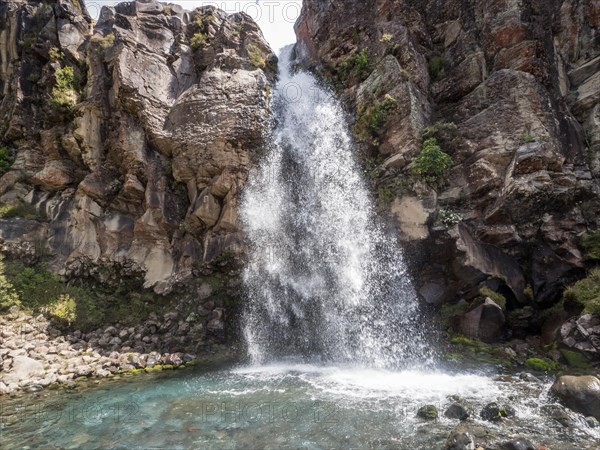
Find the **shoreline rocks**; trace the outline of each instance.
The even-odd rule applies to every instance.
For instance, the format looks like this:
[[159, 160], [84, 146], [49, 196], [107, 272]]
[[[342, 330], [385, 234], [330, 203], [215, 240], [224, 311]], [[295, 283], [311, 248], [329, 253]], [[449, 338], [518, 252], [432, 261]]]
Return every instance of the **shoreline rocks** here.
[[[193, 365], [198, 355], [207, 353], [213, 344], [193, 332], [194, 327], [184, 320], [179, 319], [178, 313], [169, 312], [160, 319], [153, 313], [147, 321], [135, 326], [111, 326], [86, 333], [77, 330], [64, 334], [42, 315], [36, 317], [14, 310], [10, 314], [0, 317], [0, 395], [47, 387], [59, 383], [65, 383], [80, 377], [101, 378], [124, 372], [149, 371]], [[191, 342], [198, 337], [196, 345]]]

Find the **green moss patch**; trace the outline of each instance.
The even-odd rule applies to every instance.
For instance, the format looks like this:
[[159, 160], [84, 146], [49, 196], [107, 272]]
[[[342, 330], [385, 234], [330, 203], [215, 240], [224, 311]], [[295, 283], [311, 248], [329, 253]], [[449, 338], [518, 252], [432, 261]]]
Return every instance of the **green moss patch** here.
[[542, 372], [549, 372], [558, 370], [559, 366], [557, 363], [539, 358], [530, 358], [526, 360], [525, 364], [529, 369]]
[[504, 310], [506, 310], [506, 298], [501, 294], [494, 291], [487, 287], [484, 287], [480, 288], [479, 292], [481, 296], [489, 298], [493, 301]]
[[584, 313], [600, 315], [600, 268], [595, 268], [589, 272], [588, 277], [579, 281], [565, 290], [563, 297], [565, 301], [576, 305], [582, 308]]
[[579, 369], [587, 369], [591, 368], [591, 365], [587, 359], [581, 354], [577, 352], [565, 349], [561, 349], [560, 352], [567, 362], [568, 366]]
[[587, 259], [594, 260], [600, 260], [600, 230], [595, 232], [586, 234], [581, 237], [580, 242], [581, 247], [584, 249], [584, 254]]

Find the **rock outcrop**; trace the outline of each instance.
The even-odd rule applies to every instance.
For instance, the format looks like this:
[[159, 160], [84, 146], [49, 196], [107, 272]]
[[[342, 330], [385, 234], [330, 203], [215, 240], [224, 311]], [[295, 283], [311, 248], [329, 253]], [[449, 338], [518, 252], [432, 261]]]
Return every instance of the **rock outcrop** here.
[[275, 75], [276, 59], [254, 21], [244, 13], [229, 15], [211, 6], [187, 12], [177, 5], [142, 0], [102, 8], [97, 24], [86, 13], [84, 2], [65, 0], [46, 2], [15, 0], [0, 4], [0, 141], [13, 162], [0, 179], [0, 201], [16, 218], [0, 220], [0, 241], [3, 252], [32, 260], [43, 254], [53, 270], [67, 279], [93, 277], [108, 267], [120, 276], [143, 274], [145, 287], [164, 294], [178, 286], [184, 288], [191, 279], [214, 271], [241, 251], [240, 225], [237, 214], [238, 195], [260, 146], [268, 119], [270, 87]]
[[[419, 292], [426, 302], [436, 304], [486, 298], [480, 293], [482, 286], [504, 297], [509, 314], [532, 308], [530, 328], [540, 331], [539, 312], [561, 301], [563, 288], [584, 275], [587, 262], [579, 244], [581, 236], [599, 229], [600, 191], [598, 160], [600, 153], [600, 50], [599, 39], [600, 11], [595, 1], [490, 0], [482, 2], [390, 0], [363, 2], [352, 0], [306, 0], [296, 28], [298, 39], [297, 52], [303, 63], [333, 84], [355, 119], [354, 131], [363, 148], [372, 183], [382, 205], [397, 222], [400, 238], [410, 245]], [[441, 177], [423, 176], [424, 171], [415, 164], [425, 138], [434, 138], [453, 162]]]

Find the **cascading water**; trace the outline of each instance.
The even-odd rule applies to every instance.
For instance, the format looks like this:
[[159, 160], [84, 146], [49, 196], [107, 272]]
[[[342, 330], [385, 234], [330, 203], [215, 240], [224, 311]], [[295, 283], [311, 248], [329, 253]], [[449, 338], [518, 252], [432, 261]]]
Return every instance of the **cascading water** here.
[[244, 196], [241, 212], [250, 245], [250, 257], [244, 276], [248, 299], [244, 320], [244, 332], [250, 355], [255, 364], [290, 356], [311, 360], [391, 368], [426, 360], [429, 353], [420, 326], [418, 306], [400, 249], [377, 222], [373, 206], [354, 154], [354, 149], [343, 110], [334, 97], [307, 72], [292, 72], [291, 64], [292, 47], [283, 50], [280, 60], [280, 78], [274, 94], [274, 123], [272, 141], [266, 157], [257, 172], [252, 175]]

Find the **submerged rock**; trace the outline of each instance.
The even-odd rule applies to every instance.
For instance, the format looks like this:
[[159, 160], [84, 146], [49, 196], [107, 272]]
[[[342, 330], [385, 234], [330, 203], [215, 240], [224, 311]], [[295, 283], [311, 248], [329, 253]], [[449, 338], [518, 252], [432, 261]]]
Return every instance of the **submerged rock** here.
[[467, 428], [462, 426], [456, 428], [450, 435], [447, 440], [442, 450], [475, 450], [475, 443], [472, 435]]
[[536, 450], [536, 448], [531, 442], [526, 439], [522, 438], [518, 438], [518, 439], [506, 442], [500, 444], [500, 450]]
[[555, 395], [559, 397], [566, 406], [574, 410], [583, 414], [593, 416], [600, 421], [600, 379], [593, 376], [560, 376], [552, 386], [551, 390]]
[[468, 419], [470, 415], [469, 411], [462, 405], [458, 403], [454, 403], [448, 407], [444, 413], [444, 416], [451, 419], [457, 419], [463, 421]]

